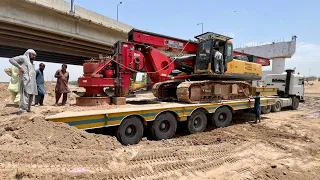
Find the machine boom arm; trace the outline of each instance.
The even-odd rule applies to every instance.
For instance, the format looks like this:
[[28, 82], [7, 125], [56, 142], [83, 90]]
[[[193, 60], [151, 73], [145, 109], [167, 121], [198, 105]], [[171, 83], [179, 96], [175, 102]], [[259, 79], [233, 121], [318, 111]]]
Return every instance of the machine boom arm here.
[[163, 35], [158, 34], [139, 30], [135, 29], [134, 29], [129, 32], [129, 36], [128, 40], [131, 42], [139, 43], [147, 45], [150, 45], [157, 49], [162, 50], [164, 50], [176, 52], [181, 52], [191, 54], [195, 54], [197, 50], [197, 43], [190, 41], [180, 39]]

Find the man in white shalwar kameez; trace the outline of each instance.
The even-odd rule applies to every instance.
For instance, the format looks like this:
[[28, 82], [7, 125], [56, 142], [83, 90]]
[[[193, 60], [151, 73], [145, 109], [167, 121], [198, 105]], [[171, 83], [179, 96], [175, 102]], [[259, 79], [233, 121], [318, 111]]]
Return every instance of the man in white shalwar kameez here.
[[33, 60], [34, 61], [36, 56], [36, 52], [32, 49], [28, 49], [24, 54], [24, 55], [17, 56], [10, 59], [9, 60], [10, 63], [20, 69], [20, 105], [19, 107], [20, 109], [19, 114], [30, 112], [30, 108], [32, 103], [32, 101], [35, 95], [38, 95], [36, 80], [36, 73], [35, 68], [33, 64]]

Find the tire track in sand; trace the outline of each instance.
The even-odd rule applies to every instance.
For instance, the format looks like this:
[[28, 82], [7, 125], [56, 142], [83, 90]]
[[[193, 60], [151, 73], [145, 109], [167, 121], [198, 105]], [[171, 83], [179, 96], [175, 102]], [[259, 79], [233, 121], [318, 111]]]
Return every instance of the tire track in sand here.
[[[161, 179], [172, 178], [176, 176], [181, 177], [190, 174], [197, 176], [196, 172], [197, 173], [205, 173], [223, 165], [227, 163], [231, 165], [244, 158], [235, 157], [237, 154], [255, 145], [253, 143], [247, 143], [240, 146], [234, 147], [236, 146], [231, 145], [221, 148], [219, 146], [205, 146], [210, 148], [206, 151], [201, 151], [205, 155], [197, 155], [193, 156], [189, 154], [183, 158], [185, 160], [178, 160], [172, 161], [172, 159], [168, 159], [160, 163], [156, 161], [151, 161], [148, 159], [144, 160], [146, 166], [151, 166], [154, 172], [153, 175], [148, 177], [144, 177], [144, 179]], [[196, 147], [190, 147], [193, 149]], [[214, 147], [215, 149], [211, 148]]]
[[133, 159], [125, 161], [119, 168], [124, 170], [119, 172], [119, 169], [113, 169], [106, 165], [100, 164], [91, 165], [85, 164], [32, 164], [0, 163], [1, 171], [12, 170], [27, 170], [27, 172], [59, 173], [68, 173], [72, 172], [81, 173], [92, 173], [100, 175], [107, 179], [119, 180], [146, 179], [162, 179], [192, 175], [196, 176], [196, 173], [205, 173], [225, 164], [232, 164], [242, 159], [237, 158], [235, 155], [240, 152], [252, 147], [252, 143], [248, 143], [236, 146], [232, 144], [226, 143], [225, 144], [202, 146], [196, 146], [172, 148], [166, 148], [149, 151], [141, 150]]

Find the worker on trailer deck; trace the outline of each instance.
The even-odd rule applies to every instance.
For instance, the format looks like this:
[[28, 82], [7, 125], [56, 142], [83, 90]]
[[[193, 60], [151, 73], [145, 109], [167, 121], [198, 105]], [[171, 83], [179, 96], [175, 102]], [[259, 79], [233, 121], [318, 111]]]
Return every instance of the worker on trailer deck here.
[[30, 112], [30, 109], [33, 98], [33, 96], [38, 94], [36, 80], [36, 74], [35, 69], [33, 63], [35, 59], [37, 54], [36, 53], [33, 49], [28, 49], [24, 54], [24, 55], [17, 56], [9, 59], [9, 62], [20, 70], [21, 74], [20, 75], [20, 104], [19, 108], [20, 108], [19, 114]]
[[41, 63], [40, 62], [39, 69], [36, 70], [36, 81], [37, 85], [38, 95], [35, 96], [35, 105], [38, 105], [43, 106], [44, 97], [46, 93], [44, 82], [44, 77], [43, 72], [45, 68], [45, 64]]
[[65, 105], [67, 101], [67, 95], [70, 91], [68, 87], [69, 74], [70, 73], [66, 71], [67, 67], [67, 65], [65, 64], [63, 64], [61, 69], [57, 70], [55, 74], [55, 78], [57, 78], [57, 81], [55, 89], [56, 102], [55, 105], [58, 105], [58, 102], [62, 94], [63, 94], [62, 105]]
[[19, 105], [20, 99], [19, 82], [19, 78], [20, 70], [16, 67], [13, 65], [11, 65], [11, 67], [5, 69], [6, 74], [11, 77], [9, 84], [8, 89], [11, 93], [11, 98], [13, 103], [17, 105]]

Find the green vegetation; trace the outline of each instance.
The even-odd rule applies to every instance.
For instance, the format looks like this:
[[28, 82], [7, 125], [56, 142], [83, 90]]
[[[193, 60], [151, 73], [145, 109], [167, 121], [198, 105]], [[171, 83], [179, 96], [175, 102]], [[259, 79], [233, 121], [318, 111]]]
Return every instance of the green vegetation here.
[[78, 86], [78, 82], [76, 81], [69, 81], [69, 84], [72, 85]]
[[305, 81], [309, 82], [307, 81], [318, 81], [316, 80], [320, 81], [320, 77], [312, 76], [308, 76], [310, 77], [306, 77], [305, 80]]
[[145, 73], [143, 76], [142, 74], [142, 82], [140, 83], [144, 84], [147, 84], [147, 77]]

